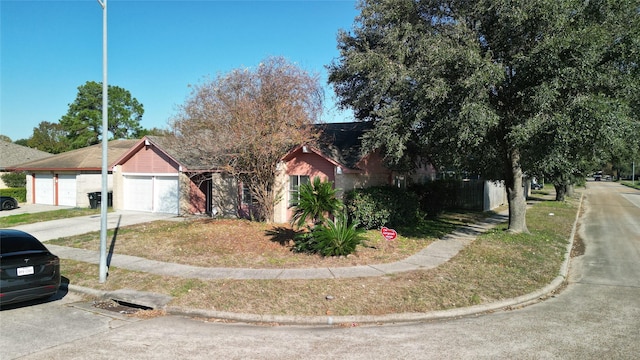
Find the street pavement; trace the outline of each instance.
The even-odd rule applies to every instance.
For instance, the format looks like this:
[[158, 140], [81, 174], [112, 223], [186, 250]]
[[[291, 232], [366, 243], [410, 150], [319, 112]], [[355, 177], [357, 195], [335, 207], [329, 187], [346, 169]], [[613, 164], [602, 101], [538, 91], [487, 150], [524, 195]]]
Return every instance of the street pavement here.
[[[406, 271], [431, 269], [445, 263], [471, 242], [480, 234], [499, 224], [508, 221], [508, 212], [504, 211], [478, 223], [465, 226], [434, 242], [418, 253], [398, 262], [363, 266], [327, 268], [279, 269], [209, 268], [163, 262], [109, 252], [107, 266], [168, 276], [208, 280], [215, 279], [311, 279], [348, 278], [382, 276]], [[106, 298], [157, 309], [165, 309], [168, 313], [224, 319], [246, 322], [275, 322], [285, 324], [302, 324], [311, 325], [354, 322], [361, 323], [391, 323], [440, 319], [477, 314], [534, 302], [549, 295], [564, 282], [568, 271], [568, 255], [572, 245], [572, 240], [567, 247], [566, 259], [558, 276], [547, 286], [535, 292], [516, 298], [489, 304], [427, 313], [395, 314], [380, 316], [316, 316], [312, 317], [242, 314], [206, 310], [166, 307], [172, 298], [165, 295], [129, 290], [121, 290], [110, 292], [103, 292], [69, 284], [68, 290], [86, 294], [101, 298]], [[44, 242], [54, 239], [92, 232], [100, 231], [100, 215], [92, 215], [17, 226], [12, 228], [31, 233]], [[108, 214], [108, 228], [112, 229], [133, 224], [170, 219], [177, 221], [184, 219], [173, 215], [126, 211], [118, 211]], [[48, 248], [61, 258], [99, 264], [100, 252], [47, 244]], [[49, 208], [45, 206], [33, 206], [32, 211], [44, 211]]]

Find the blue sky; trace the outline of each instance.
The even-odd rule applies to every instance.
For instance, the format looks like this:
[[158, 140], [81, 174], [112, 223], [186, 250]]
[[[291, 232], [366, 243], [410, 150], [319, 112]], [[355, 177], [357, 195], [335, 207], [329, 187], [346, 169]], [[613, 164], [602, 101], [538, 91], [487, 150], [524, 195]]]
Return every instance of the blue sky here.
[[[351, 112], [337, 109], [333, 90], [326, 83], [327, 75], [325, 67], [338, 57], [336, 37], [339, 29], [350, 30], [358, 13], [355, 0], [291, 0], [287, 1], [265, 0], [212, 0], [190, 1], [144, 0], [107, 0], [108, 29], [108, 83], [125, 88], [144, 105], [145, 111], [141, 124], [145, 128], [166, 128], [169, 119], [190, 94], [189, 86], [238, 68], [257, 66], [261, 60], [271, 56], [282, 56], [311, 73], [318, 73], [325, 88], [325, 106], [324, 121], [351, 121]], [[0, 0], [0, 134], [9, 136], [13, 141], [29, 137], [41, 121], [58, 122], [76, 96], [78, 87], [88, 81], [102, 82], [102, 9], [96, 0]]]

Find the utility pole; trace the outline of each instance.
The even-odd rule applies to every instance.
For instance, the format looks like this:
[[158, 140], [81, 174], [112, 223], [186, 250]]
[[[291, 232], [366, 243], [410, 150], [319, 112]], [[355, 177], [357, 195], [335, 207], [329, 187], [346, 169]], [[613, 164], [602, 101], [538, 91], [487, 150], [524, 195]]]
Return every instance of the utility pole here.
[[102, 168], [101, 172], [102, 178], [101, 207], [101, 220], [100, 243], [99, 278], [100, 283], [106, 282], [107, 274], [107, 263], [106, 248], [107, 226], [108, 196], [108, 96], [107, 73], [107, 0], [97, 0], [103, 10], [103, 70], [102, 93]]

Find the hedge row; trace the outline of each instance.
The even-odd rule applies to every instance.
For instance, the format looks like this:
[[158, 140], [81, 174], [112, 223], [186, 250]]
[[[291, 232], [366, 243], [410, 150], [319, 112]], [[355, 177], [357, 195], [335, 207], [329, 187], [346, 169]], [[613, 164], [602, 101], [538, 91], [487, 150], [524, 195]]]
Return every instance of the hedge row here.
[[14, 198], [20, 202], [26, 202], [26, 188], [6, 188], [4, 189], [0, 189], [0, 195], [3, 196], [10, 196]]
[[368, 229], [378, 229], [384, 226], [389, 227], [397, 227], [414, 225], [425, 217], [436, 217], [445, 210], [457, 208], [466, 208], [464, 201], [461, 201], [461, 191], [462, 187], [460, 181], [452, 180], [439, 180], [421, 184], [415, 184], [406, 189], [388, 186], [375, 187], [353, 190], [346, 193], [344, 202], [350, 218], [361, 227]]
[[380, 228], [384, 226], [390, 227], [403, 226], [414, 224], [420, 219], [419, 208], [419, 202], [416, 194], [410, 191], [389, 186], [382, 187], [373, 187], [362, 189], [355, 189], [345, 194], [345, 205], [350, 219], [360, 227], [368, 229], [373, 229]]
[[6, 172], [8, 173], [3, 173], [0, 177], [6, 186], [10, 188], [21, 188], [26, 186], [26, 173], [22, 173]]

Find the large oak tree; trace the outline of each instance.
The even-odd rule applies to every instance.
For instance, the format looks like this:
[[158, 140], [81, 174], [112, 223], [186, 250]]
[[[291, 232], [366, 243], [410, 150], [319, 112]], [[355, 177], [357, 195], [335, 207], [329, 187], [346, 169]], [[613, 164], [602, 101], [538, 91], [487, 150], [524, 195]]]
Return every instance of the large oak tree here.
[[553, 172], [562, 178], [598, 155], [593, 149], [619, 140], [622, 129], [637, 129], [638, 53], [640, 46], [638, 33], [640, 5], [637, 0], [364, 0], [359, 3], [361, 13], [351, 31], [342, 31], [338, 37], [339, 59], [329, 66], [330, 78], [342, 106], [354, 109], [357, 119], [376, 122], [375, 130], [368, 134], [366, 143], [372, 148], [383, 148], [389, 162], [408, 164], [413, 157], [427, 157], [440, 167], [452, 166], [481, 172], [486, 178], [505, 181], [509, 203], [509, 230], [515, 232], [526, 232], [526, 207], [522, 177], [525, 172]]
[[317, 75], [312, 75], [281, 57], [271, 57], [254, 68], [237, 69], [194, 86], [192, 94], [182, 106], [172, 125], [176, 141], [175, 146], [192, 158], [196, 158], [208, 168], [218, 168], [231, 175], [249, 189], [259, 208], [259, 217], [268, 221], [273, 221], [273, 207], [281, 198], [274, 184], [278, 162], [292, 147], [311, 140], [314, 136], [311, 124], [318, 122], [322, 109], [323, 92]]

